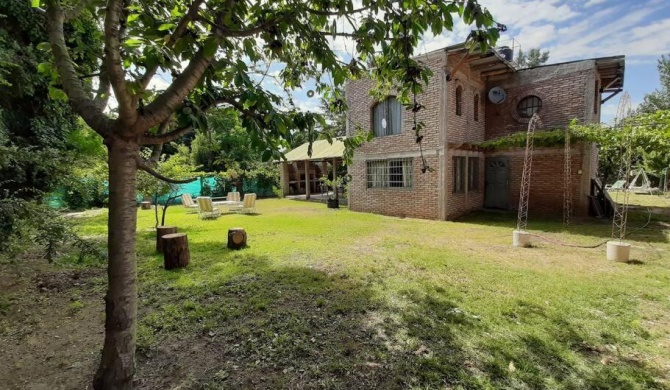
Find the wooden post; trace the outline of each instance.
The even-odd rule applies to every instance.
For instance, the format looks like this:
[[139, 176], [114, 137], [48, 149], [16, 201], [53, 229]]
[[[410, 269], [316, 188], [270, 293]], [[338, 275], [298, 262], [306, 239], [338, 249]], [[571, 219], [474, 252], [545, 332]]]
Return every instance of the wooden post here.
[[189, 263], [190, 258], [187, 235], [184, 233], [174, 233], [162, 236], [164, 253], [164, 266], [166, 270], [185, 267]]
[[306, 186], [305, 188], [306, 200], [310, 200], [310, 179], [309, 168], [310, 162], [309, 160], [305, 160], [305, 182]]
[[141, 209], [144, 210], [150, 210], [151, 208], [151, 201], [142, 201], [141, 204]]
[[[337, 178], [337, 159], [335, 158], [334, 157], [332, 162], [333, 174], [333, 180], [334, 182]], [[334, 186], [333, 190], [334, 190], [335, 199], [338, 200], [339, 200], [339, 192], [337, 186]]]
[[156, 232], [156, 251], [159, 253], [163, 253], [163, 244], [162, 237], [165, 235], [170, 234], [177, 233], [178, 231], [177, 227], [173, 226], [158, 226]]
[[228, 231], [228, 236], [227, 247], [231, 249], [240, 249], [246, 246], [247, 238], [246, 232], [245, 232], [244, 228], [230, 228]]

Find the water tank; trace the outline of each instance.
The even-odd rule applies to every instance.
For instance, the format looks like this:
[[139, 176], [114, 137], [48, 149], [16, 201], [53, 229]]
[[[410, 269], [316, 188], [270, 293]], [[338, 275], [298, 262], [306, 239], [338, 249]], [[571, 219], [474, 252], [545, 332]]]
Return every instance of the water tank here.
[[514, 50], [507, 46], [501, 46], [496, 49], [498, 53], [499, 54], [507, 61], [513, 61], [514, 55]]

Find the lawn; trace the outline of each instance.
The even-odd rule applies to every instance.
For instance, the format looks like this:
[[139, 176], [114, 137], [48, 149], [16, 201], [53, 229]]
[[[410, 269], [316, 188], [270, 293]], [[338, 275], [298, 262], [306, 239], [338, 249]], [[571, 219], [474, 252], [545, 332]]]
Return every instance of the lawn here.
[[[607, 262], [604, 247], [579, 248], [604, 242], [612, 231], [608, 223], [595, 220], [579, 221], [566, 229], [557, 221], [529, 219], [529, 227], [536, 235], [533, 249], [511, 247], [515, 215], [475, 213], [458, 222], [414, 220], [328, 209], [322, 204], [285, 200], [259, 200], [257, 215], [224, 215], [216, 220], [201, 220], [181, 207], [169, 208], [167, 222], [188, 234], [192, 262], [183, 270], [164, 271], [161, 256], [154, 253], [153, 211], [138, 210], [138, 252], [140, 308], [138, 343], [137, 389], [183, 388], [206, 389], [233, 388], [420, 389], [496, 388], [531, 389], [623, 389], [670, 388], [670, 216], [668, 199], [656, 197], [659, 203], [650, 218], [641, 208], [630, 220], [633, 263]], [[104, 272], [100, 265], [64, 260], [54, 267], [27, 256], [25, 261], [1, 267], [5, 287], [0, 294], [0, 381], [15, 389], [43, 383], [52, 388], [83, 388], [92, 378], [102, 342]], [[81, 219], [81, 233], [94, 237], [106, 234], [106, 213]], [[226, 250], [227, 228], [245, 227], [249, 247], [239, 251]]]

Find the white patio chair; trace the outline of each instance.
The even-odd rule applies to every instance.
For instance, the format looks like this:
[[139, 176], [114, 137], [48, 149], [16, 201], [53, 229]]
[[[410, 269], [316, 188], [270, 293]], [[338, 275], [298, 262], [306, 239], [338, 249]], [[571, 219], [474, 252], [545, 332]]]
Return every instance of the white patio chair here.
[[198, 206], [198, 213], [200, 218], [203, 219], [212, 218], [216, 218], [220, 216], [221, 212], [219, 208], [215, 208], [212, 203], [212, 199], [209, 197], [199, 197], [196, 199]]
[[257, 194], [253, 193], [247, 193], [244, 197], [242, 204], [231, 207], [231, 212], [250, 213], [256, 213], [255, 203], [257, 198]]

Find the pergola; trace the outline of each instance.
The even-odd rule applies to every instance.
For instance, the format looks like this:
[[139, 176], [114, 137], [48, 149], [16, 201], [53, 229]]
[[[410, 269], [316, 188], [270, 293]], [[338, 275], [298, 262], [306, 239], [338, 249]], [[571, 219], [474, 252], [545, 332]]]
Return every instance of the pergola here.
[[305, 143], [285, 154], [286, 161], [280, 161], [280, 178], [282, 191], [284, 195], [305, 195], [308, 200], [311, 194], [316, 191], [320, 184], [320, 177], [328, 174], [328, 163], [332, 164], [333, 180], [337, 177], [337, 168], [342, 162], [342, 158], [345, 147], [341, 139], [334, 138], [332, 144], [327, 140], [317, 140], [312, 143], [311, 154], [309, 154], [309, 143]]

